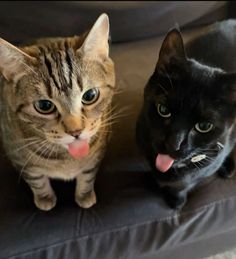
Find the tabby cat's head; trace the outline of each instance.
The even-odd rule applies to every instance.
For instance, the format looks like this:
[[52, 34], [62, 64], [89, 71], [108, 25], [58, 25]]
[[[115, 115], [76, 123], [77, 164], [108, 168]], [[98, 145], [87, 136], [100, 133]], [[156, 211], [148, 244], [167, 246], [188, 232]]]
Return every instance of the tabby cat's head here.
[[235, 105], [236, 97], [235, 93], [236, 81], [236, 74], [229, 74], [217, 68], [209, 67], [199, 63], [195, 60], [187, 58], [182, 38], [178, 30], [174, 29], [168, 33], [163, 43], [159, 54], [159, 58], [156, 68], [145, 89], [144, 112], [146, 118], [147, 124], [141, 126], [150, 128], [150, 139], [155, 158], [157, 154], [166, 154], [172, 157], [177, 161], [182, 161], [196, 154], [202, 153], [207, 150], [213, 150], [219, 141], [223, 146], [227, 140], [233, 126], [235, 117]]
[[4, 88], [4, 93], [7, 98], [7, 104], [10, 110], [15, 113], [17, 118], [21, 121], [25, 131], [35, 130], [35, 134], [39, 134], [48, 140], [53, 143], [59, 143], [65, 146], [77, 139], [84, 139], [88, 142], [95, 135], [103, 123], [102, 117], [111, 101], [113, 94], [115, 81], [114, 74], [114, 66], [112, 61], [109, 57], [109, 48], [108, 44], [109, 30], [109, 21], [107, 15], [103, 14], [98, 19], [88, 34], [81, 36], [77, 36], [70, 38], [59, 38], [44, 40], [33, 45], [25, 47], [18, 48], [5, 41], [0, 38], [0, 71], [5, 79]]

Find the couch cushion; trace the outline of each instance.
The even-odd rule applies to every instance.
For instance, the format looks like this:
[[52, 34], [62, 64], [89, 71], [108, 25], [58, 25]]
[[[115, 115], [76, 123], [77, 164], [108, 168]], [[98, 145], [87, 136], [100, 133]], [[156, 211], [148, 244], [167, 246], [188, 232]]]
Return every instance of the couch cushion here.
[[[113, 134], [102, 166], [99, 172], [95, 188], [98, 196], [98, 204], [87, 210], [79, 208], [74, 201], [74, 182], [68, 183], [57, 181], [52, 182], [58, 197], [58, 205], [51, 212], [42, 212], [34, 207], [31, 192], [26, 184], [18, 176], [7, 160], [3, 151], [1, 151], [0, 190], [0, 258], [39, 259], [51, 258], [56, 259], [68, 258], [73, 259], [111, 259], [115, 258], [134, 259], [170, 258], [199, 259], [214, 253], [223, 251], [236, 245], [236, 179], [224, 180], [217, 178], [212, 179], [191, 193], [188, 203], [181, 212], [169, 209], [158, 192], [155, 184], [149, 172], [149, 167], [137, 149], [134, 135], [135, 124], [142, 100], [143, 88], [155, 66], [162, 38], [154, 38], [144, 41], [114, 45], [112, 49], [112, 55], [116, 64], [117, 76], [117, 84], [122, 91], [116, 95], [115, 102], [119, 109], [127, 106], [128, 111], [123, 113], [113, 128]], [[184, 33], [185, 40], [198, 31]]]
[[106, 12], [110, 18], [112, 31], [111, 34], [113, 42], [121, 42], [146, 38], [164, 33], [177, 22], [181, 27], [188, 24], [196, 21], [196, 24], [201, 24], [213, 21], [216, 19], [223, 18], [227, 10], [227, 1], [205, 1], [204, 4], [198, 1], [139, 1], [128, 2], [118, 1], [114, 2], [98, 1], [51, 1], [45, 2], [41, 1], [27, 2], [9, 2], [1, 3], [0, 14], [0, 27], [1, 37], [13, 43], [32, 39], [40, 37], [69, 36], [81, 33], [89, 29], [101, 13]]

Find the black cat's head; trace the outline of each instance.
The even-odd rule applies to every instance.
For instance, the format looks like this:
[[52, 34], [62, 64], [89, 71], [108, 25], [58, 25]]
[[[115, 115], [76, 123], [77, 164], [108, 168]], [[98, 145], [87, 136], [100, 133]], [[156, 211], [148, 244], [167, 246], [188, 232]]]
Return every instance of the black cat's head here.
[[[236, 74], [230, 74], [225, 72], [220, 69], [207, 66], [187, 57], [185, 51], [183, 40], [179, 31], [174, 29], [167, 34], [161, 47], [157, 64], [155, 70], [148, 83], [145, 89], [144, 100], [144, 110], [146, 121], [145, 127], [149, 128], [149, 138], [151, 142], [152, 151], [155, 157], [159, 155], [162, 156], [158, 165], [164, 172], [171, 164], [174, 160], [176, 164], [184, 161], [195, 155], [210, 151], [216, 147], [217, 141], [225, 146], [233, 129], [235, 115], [236, 93], [235, 95], [236, 81]], [[173, 158], [172, 162], [168, 158]]]

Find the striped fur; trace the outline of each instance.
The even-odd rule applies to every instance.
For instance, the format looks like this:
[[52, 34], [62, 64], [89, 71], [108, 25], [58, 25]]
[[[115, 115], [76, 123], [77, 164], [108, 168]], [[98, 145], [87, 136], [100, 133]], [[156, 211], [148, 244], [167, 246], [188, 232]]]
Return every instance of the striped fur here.
[[[83, 208], [88, 208], [96, 203], [96, 196], [94, 190], [94, 183], [99, 166], [105, 150], [109, 124], [111, 102], [114, 92], [115, 79], [113, 62], [108, 55], [108, 43], [109, 27], [108, 18], [104, 13], [99, 18], [89, 33], [71, 38], [56, 38], [39, 40], [29, 46], [18, 48], [0, 39], [0, 70], [3, 76], [1, 83], [1, 127], [3, 144], [8, 155], [14, 166], [19, 170], [20, 174], [29, 185], [34, 195], [34, 203], [40, 210], [51, 210], [56, 204], [56, 196], [50, 184], [50, 178], [69, 180], [76, 179], [75, 201]], [[76, 138], [69, 133], [79, 129], [81, 130], [80, 138], [85, 139], [90, 143], [90, 153], [84, 158], [75, 159], [70, 156], [67, 149], [69, 144]], [[57, 112], [50, 115], [42, 115], [35, 110], [33, 103], [40, 99], [46, 99], [52, 101], [56, 106]], [[100, 92], [98, 100], [92, 105], [84, 105], [81, 100], [84, 93], [95, 86]]]

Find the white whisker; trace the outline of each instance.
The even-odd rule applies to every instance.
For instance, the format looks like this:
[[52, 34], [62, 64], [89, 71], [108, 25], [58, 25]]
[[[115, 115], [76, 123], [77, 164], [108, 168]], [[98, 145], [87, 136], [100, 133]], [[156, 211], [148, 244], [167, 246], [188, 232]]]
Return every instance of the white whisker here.
[[6, 152], [8, 153], [5, 155], [12, 155], [22, 150], [26, 149], [26, 148], [41, 142], [42, 141], [38, 139], [38, 140], [33, 141], [22, 146], [10, 152]]
[[32, 152], [32, 153], [27, 159], [20, 172], [19, 179], [20, 182], [20, 179], [24, 170], [26, 166], [34, 155], [39, 151], [45, 146], [46, 143], [47, 145], [47, 140], [44, 140], [41, 144], [36, 150], [37, 151]]

